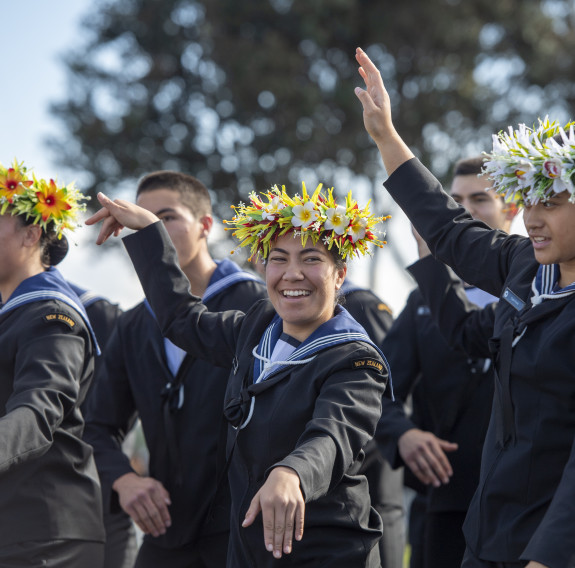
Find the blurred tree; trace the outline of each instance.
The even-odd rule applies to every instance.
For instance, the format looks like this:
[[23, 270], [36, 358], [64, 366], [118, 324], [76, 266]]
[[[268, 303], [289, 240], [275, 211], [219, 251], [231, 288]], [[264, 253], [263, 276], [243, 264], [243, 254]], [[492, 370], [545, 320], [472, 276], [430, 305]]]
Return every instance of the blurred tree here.
[[[113, 194], [126, 183], [153, 169], [179, 169], [200, 177], [212, 191], [217, 214], [229, 216], [229, 206], [255, 188], [261, 190], [275, 183], [325, 182], [343, 193], [358, 183], [370, 196], [373, 182], [379, 184], [383, 174], [377, 151], [363, 130], [360, 105], [352, 90], [361, 83], [354, 58], [355, 46], [362, 46], [379, 66], [393, 102], [397, 129], [423, 161], [444, 181], [455, 159], [489, 149], [491, 133], [518, 122], [534, 123], [539, 115], [566, 120], [574, 98], [573, 67], [575, 45], [573, 0], [404, 0], [399, 3], [389, 0], [109, 0], [97, 3], [82, 25], [87, 42], [74, 48], [64, 59], [69, 72], [68, 98], [53, 105], [53, 112], [62, 120], [66, 133], [49, 141], [62, 165], [75, 170], [81, 185], [93, 194], [100, 190]], [[378, 202], [375, 211], [389, 210], [390, 205]]]

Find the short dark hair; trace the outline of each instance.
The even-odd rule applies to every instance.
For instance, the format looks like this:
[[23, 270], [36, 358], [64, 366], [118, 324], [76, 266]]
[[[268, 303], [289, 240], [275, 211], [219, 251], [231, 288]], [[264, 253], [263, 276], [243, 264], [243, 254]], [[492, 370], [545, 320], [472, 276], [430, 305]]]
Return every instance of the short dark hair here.
[[457, 161], [454, 167], [453, 173], [453, 177], [467, 175], [481, 175], [484, 162], [484, 156], [476, 156], [469, 158], [461, 159]]
[[180, 172], [162, 170], [149, 173], [140, 180], [137, 187], [136, 199], [143, 193], [161, 189], [165, 189], [176, 192], [180, 195], [182, 204], [189, 208], [196, 218], [212, 214], [212, 209], [210, 196], [206, 187], [201, 181], [194, 177]]

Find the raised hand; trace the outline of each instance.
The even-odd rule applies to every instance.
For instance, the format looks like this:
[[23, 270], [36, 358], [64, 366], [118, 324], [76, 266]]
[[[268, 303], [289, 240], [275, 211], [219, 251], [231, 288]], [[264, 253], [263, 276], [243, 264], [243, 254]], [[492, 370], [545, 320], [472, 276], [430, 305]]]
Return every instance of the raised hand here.
[[140, 207], [135, 204], [125, 200], [119, 199], [112, 201], [102, 193], [98, 193], [98, 199], [103, 208], [86, 220], [86, 225], [92, 225], [102, 221], [102, 226], [96, 242], [97, 244], [101, 244], [107, 240], [111, 235], [118, 236], [124, 227], [136, 230], [141, 229], [159, 220], [158, 217], [149, 211]]
[[254, 497], [251, 502], [242, 525], [244, 527], [250, 526], [261, 510], [264, 530], [264, 543], [268, 551], [273, 553], [274, 558], [281, 558], [282, 553], [288, 554], [292, 552], [294, 534], [297, 541], [301, 540], [303, 536], [304, 524], [305, 504], [301, 490], [299, 477], [295, 471], [290, 468], [280, 466], [273, 469], [264, 484]]
[[365, 83], [366, 91], [357, 86], [354, 92], [361, 102], [363, 107], [363, 118], [366, 129], [377, 145], [382, 157], [388, 176], [400, 165], [414, 156], [396, 131], [392, 121], [390, 98], [385, 88], [380, 72], [367, 55], [361, 48], [357, 48], [355, 56], [360, 66], [358, 71]]

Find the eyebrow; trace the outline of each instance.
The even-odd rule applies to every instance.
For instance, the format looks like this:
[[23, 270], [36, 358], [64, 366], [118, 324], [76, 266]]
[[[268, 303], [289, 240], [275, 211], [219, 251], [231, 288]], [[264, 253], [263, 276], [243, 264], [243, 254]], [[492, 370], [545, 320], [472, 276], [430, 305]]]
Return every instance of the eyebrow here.
[[[299, 252], [300, 255], [308, 253], [315, 253], [326, 254], [321, 249], [313, 248], [306, 248]], [[274, 247], [270, 252], [277, 252], [285, 254], [289, 254], [290, 253], [286, 250], [278, 247]]]
[[163, 208], [158, 211], [154, 213], [157, 216], [159, 216], [165, 213], [174, 213], [176, 212], [175, 209], [171, 208]]

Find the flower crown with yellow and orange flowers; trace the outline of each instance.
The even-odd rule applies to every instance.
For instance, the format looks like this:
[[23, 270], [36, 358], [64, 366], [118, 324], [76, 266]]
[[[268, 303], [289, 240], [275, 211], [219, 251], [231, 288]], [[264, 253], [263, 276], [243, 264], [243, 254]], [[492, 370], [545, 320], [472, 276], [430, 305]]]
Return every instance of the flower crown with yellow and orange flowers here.
[[321, 183], [310, 197], [303, 182], [302, 195], [288, 196], [284, 185], [281, 189], [276, 185], [259, 197], [254, 191], [250, 195], [250, 203], [233, 206], [235, 214], [232, 220], [223, 222], [231, 226], [226, 230], [234, 230], [233, 234], [240, 242], [239, 247], [249, 246], [251, 250], [251, 258], [259, 256], [265, 260], [275, 239], [293, 230], [294, 237], [300, 236], [304, 247], [309, 237], [315, 245], [320, 239], [330, 250], [335, 246], [344, 261], [353, 256], [371, 254], [369, 248], [370, 244], [381, 248], [386, 242], [378, 237], [374, 229], [375, 225], [391, 217], [374, 217], [369, 210], [369, 203], [361, 210], [349, 191], [344, 205], [338, 205], [333, 195], [333, 188], [329, 189], [326, 194], [321, 192]]
[[65, 229], [74, 230], [78, 225], [78, 214], [86, 210], [86, 204], [81, 202], [89, 199], [71, 184], [64, 186], [59, 186], [52, 178], [48, 181], [38, 178], [21, 163], [14, 160], [12, 166], [7, 168], [0, 164], [0, 214], [3, 215], [8, 210], [11, 215], [25, 215], [27, 219], [32, 218], [32, 223], [39, 225], [45, 230], [52, 226], [60, 239]]
[[[516, 131], [510, 126], [508, 131], [493, 135], [493, 148], [491, 153], [486, 155], [482, 173], [492, 180], [494, 190], [507, 200], [522, 205], [535, 205], [540, 201], [544, 202], [554, 195], [567, 190], [570, 194], [569, 202], [575, 202], [575, 186], [573, 182], [575, 171], [575, 140], [574, 123], [569, 123], [562, 128], [557, 122], [550, 122], [548, 118], [544, 120], [539, 119], [539, 125], [531, 128], [521, 123]], [[553, 138], [560, 137], [560, 142]]]

